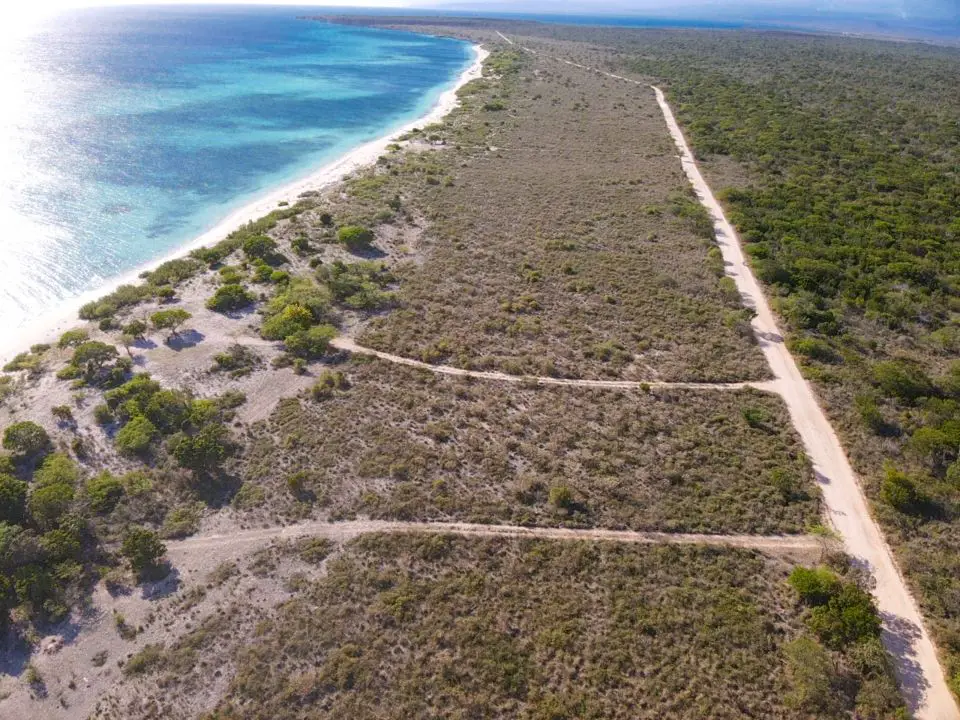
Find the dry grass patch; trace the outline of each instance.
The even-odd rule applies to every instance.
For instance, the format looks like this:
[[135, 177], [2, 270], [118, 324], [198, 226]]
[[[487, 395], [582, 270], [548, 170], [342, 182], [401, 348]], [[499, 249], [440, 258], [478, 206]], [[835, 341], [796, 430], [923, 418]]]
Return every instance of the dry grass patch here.
[[237, 473], [266, 490], [267, 506], [296, 517], [310, 513], [313, 505], [337, 519], [364, 515], [379, 519], [456, 520], [536, 525], [725, 533], [799, 532], [818, 521], [819, 502], [809, 466], [778, 397], [757, 392], [639, 392], [517, 386], [449, 378], [376, 360], [357, 359], [322, 377], [311, 395], [281, 401], [267, 423], [251, 428]]
[[[686, 547], [641, 547], [607, 544], [370, 535], [352, 542], [328, 566], [328, 573], [259, 627], [257, 639], [239, 652], [236, 675], [223, 702], [207, 718], [408, 718], [417, 717], [574, 718], [804, 718], [809, 714], [794, 707], [783, 648], [801, 630], [800, 611], [784, 581], [789, 567], [753, 552]], [[818, 713], [818, 717], [846, 717], [859, 683], [854, 671], [837, 658], [836, 709]]]

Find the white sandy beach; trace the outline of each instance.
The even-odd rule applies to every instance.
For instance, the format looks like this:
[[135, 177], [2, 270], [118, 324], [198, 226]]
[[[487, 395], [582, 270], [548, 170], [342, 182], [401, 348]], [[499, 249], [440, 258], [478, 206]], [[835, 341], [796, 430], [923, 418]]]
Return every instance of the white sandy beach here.
[[425, 115], [392, 130], [384, 136], [360, 146], [336, 160], [322, 166], [304, 178], [272, 190], [252, 202], [229, 214], [212, 228], [168, 254], [136, 268], [95, 289], [63, 302], [59, 307], [34, 319], [29, 327], [0, 337], [0, 362], [5, 363], [17, 353], [24, 351], [32, 344], [50, 341], [66, 330], [79, 324], [78, 311], [82, 305], [110, 293], [119, 285], [140, 283], [139, 275], [171, 259], [182, 256], [195, 248], [216, 243], [244, 224], [260, 218], [277, 208], [280, 202], [293, 203], [300, 194], [329, 187], [359, 169], [375, 162], [398, 137], [413, 129], [439, 121], [458, 105], [457, 91], [467, 83], [481, 77], [483, 60], [490, 54], [479, 45], [473, 45], [474, 61], [457, 79], [454, 85], [444, 92]]

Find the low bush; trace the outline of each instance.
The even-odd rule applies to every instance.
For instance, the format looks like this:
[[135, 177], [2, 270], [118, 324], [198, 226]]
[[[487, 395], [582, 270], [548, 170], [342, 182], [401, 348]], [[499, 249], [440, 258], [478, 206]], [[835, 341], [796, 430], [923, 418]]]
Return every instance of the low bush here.
[[239, 310], [249, 306], [255, 301], [256, 297], [240, 284], [227, 284], [221, 286], [217, 289], [212, 297], [207, 300], [206, 305], [209, 309], [219, 312], [231, 312]]
[[359, 252], [368, 249], [374, 240], [374, 236], [373, 232], [366, 228], [361, 226], [344, 226], [338, 230], [337, 236], [338, 242], [342, 244], [353, 252]]

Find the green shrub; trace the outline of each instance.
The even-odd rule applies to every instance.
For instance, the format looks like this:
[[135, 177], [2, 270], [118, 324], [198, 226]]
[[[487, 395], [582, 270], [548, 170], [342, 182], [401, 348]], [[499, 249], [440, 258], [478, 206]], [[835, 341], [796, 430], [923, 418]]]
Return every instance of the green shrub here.
[[120, 500], [124, 493], [123, 483], [117, 478], [105, 471], [87, 481], [85, 489], [92, 510], [99, 514], [106, 514], [112, 511]]
[[800, 637], [785, 644], [783, 650], [786, 661], [786, 671], [791, 690], [787, 698], [788, 705], [810, 713], [819, 713], [828, 711], [834, 703], [836, 675], [833, 662], [828, 653], [819, 643], [808, 637]]
[[209, 309], [220, 312], [227, 312], [236, 311], [246, 307], [255, 301], [255, 296], [249, 292], [240, 284], [227, 284], [221, 286], [217, 289], [212, 297], [207, 300], [206, 305]]
[[152, 395], [143, 410], [144, 416], [151, 421], [160, 433], [167, 434], [180, 430], [188, 418], [190, 410], [190, 399], [184, 392], [168, 389], [162, 389]]
[[42, 353], [23, 352], [18, 354], [10, 361], [3, 366], [4, 372], [12, 372], [25, 371], [33, 375], [38, 374], [43, 368], [43, 362]]
[[150, 420], [142, 416], [132, 417], [116, 434], [115, 442], [120, 454], [131, 456], [146, 453], [158, 435], [158, 430]]
[[20, 524], [24, 519], [25, 515], [27, 491], [27, 483], [6, 474], [0, 474], [0, 523]]
[[115, 419], [113, 413], [108, 405], [104, 404], [99, 404], [94, 407], [93, 411], [95, 422], [100, 425], [106, 425], [112, 423]]
[[31, 421], [21, 421], [7, 427], [4, 432], [2, 443], [3, 448], [28, 459], [34, 458], [48, 451], [50, 447], [50, 439], [43, 427]]
[[173, 509], [166, 516], [160, 532], [164, 538], [183, 538], [193, 534], [198, 531], [204, 507], [203, 502], [178, 506]]
[[83, 328], [77, 328], [66, 331], [62, 334], [58, 341], [58, 347], [62, 349], [70, 347], [75, 347], [85, 342], [89, 339], [89, 333], [87, 329]]
[[374, 235], [369, 229], [359, 226], [346, 226], [339, 229], [337, 237], [338, 241], [350, 250], [355, 252], [364, 250], [368, 248], [374, 240]]
[[248, 481], [243, 483], [231, 503], [233, 507], [239, 510], [248, 510], [262, 505], [266, 499], [265, 490], [259, 485]]
[[917, 514], [921, 511], [924, 501], [923, 497], [912, 480], [906, 474], [888, 466], [881, 488], [881, 497], [888, 505], [905, 514]]
[[572, 490], [567, 485], [557, 485], [550, 488], [549, 495], [549, 500], [550, 504], [559, 509], [567, 510], [572, 506], [574, 498]]
[[140, 675], [155, 671], [163, 665], [165, 658], [164, 646], [161, 642], [160, 644], [147, 644], [138, 652], [129, 658], [123, 667], [123, 674], [127, 676]]
[[198, 259], [191, 257], [177, 258], [163, 263], [154, 270], [143, 274], [147, 282], [155, 286], [168, 285], [175, 285], [196, 275], [202, 267], [202, 263]]
[[932, 381], [920, 367], [914, 363], [902, 360], [875, 363], [872, 370], [873, 380], [885, 395], [909, 402], [913, 402], [922, 397], [929, 396], [934, 390]]
[[825, 604], [838, 593], [841, 585], [841, 580], [835, 573], [825, 567], [815, 568], [797, 567], [791, 572], [788, 581], [800, 597], [801, 601], [808, 605], [817, 606]]
[[166, 553], [166, 547], [160, 540], [157, 533], [143, 527], [133, 526], [125, 532], [121, 548], [121, 554], [129, 561], [131, 568], [135, 573], [140, 574], [156, 565], [157, 561]]
[[280, 312], [265, 320], [261, 329], [261, 334], [265, 339], [274, 340], [282, 340], [300, 331], [310, 328], [315, 322], [314, 314], [305, 306], [298, 304], [290, 304], [283, 308]]
[[27, 503], [31, 517], [42, 527], [48, 527], [53, 525], [64, 515], [71, 505], [75, 494], [74, 487], [70, 484], [63, 482], [56, 482], [40, 486], [35, 486], [29, 496]]
[[262, 363], [260, 355], [251, 348], [240, 344], [234, 344], [225, 352], [219, 353], [214, 356], [214, 365], [210, 370], [215, 371], [228, 371], [232, 377], [240, 377], [248, 374]]
[[112, 293], [98, 300], [88, 303], [80, 308], [79, 314], [80, 318], [86, 320], [98, 320], [113, 316], [119, 309], [136, 305], [149, 298], [155, 293], [153, 287], [146, 285], [141, 286], [121, 285]]
[[318, 378], [311, 389], [311, 397], [316, 401], [320, 401], [328, 399], [332, 396], [335, 390], [345, 390], [349, 388], [349, 382], [344, 374], [339, 371], [324, 370]]
[[60, 453], [54, 453], [46, 458], [43, 463], [34, 474], [34, 487], [62, 483], [73, 486], [80, 480], [80, 470], [76, 463], [67, 455]]
[[835, 363], [839, 361], [840, 357], [837, 353], [826, 341], [814, 338], [795, 338], [788, 341], [788, 346], [791, 352], [813, 360], [825, 363]]
[[239, 231], [236, 231], [223, 240], [211, 247], [202, 247], [191, 251], [190, 256], [199, 260], [212, 267], [223, 260], [241, 247], [243, 240], [243, 228]]
[[69, 364], [59, 370], [56, 374], [57, 379], [64, 380], [74, 380], [78, 379], [83, 375], [83, 371], [79, 367]]
[[300, 358], [312, 359], [321, 357], [327, 353], [331, 342], [336, 336], [336, 329], [329, 325], [319, 325], [295, 332], [284, 339], [284, 344], [288, 352]]

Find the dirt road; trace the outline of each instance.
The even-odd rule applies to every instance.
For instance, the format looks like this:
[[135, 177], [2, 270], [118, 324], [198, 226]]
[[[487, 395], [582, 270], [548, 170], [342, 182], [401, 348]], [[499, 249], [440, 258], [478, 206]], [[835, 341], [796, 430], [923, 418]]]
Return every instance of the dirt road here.
[[294, 525], [241, 531], [222, 535], [195, 536], [181, 541], [168, 542], [168, 553], [174, 560], [185, 554], [225, 547], [232, 550], [242, 545], [260, 544], [273, 540], [286, 540], [307, 537], [324, 537], [341, 542], [368, 533], [418, 533], [451, 534], [480, 537], [536, 538], [554, 540], [574, 540], [605, 541], [640, 544], [700, 544], [761, 550], [774, 555], [797, 555], [818, 556], [831, 545], [829, 539], [812, 535], [778, 535], [774, 536], [693, 534], [621, 531], [600, 529], [576, 529], [482, 524], [455, 522], [417, 522], [359, 520], [339, 522], [307, 522]]
[[733, 278], [746, 304], [757, 312], [752, 324], [757, 338], [776, 379], [775, 387], [786, 403], [795, 426], [804, 443], [821, 487], [829, 521], [840, 535], [847, 553], [874, 576], [875, 582], [873, 592], [883, 619], [883, 641], [895, 661], [902, 690], [917, 720], [959, 720], [960, 711], [948, 687], [933, 643], [922, 621], [918, 606], [905, 584], [882, 533], [872, 516], [861, 486], [833, 428], [786, 346], [763, 292], [745, 261], [738, 236], [700, 172], [662, 91], [653, 87], [670, 132], [678, 148], [683, 168], [701, 202], [711, 214], [728, 275]]

